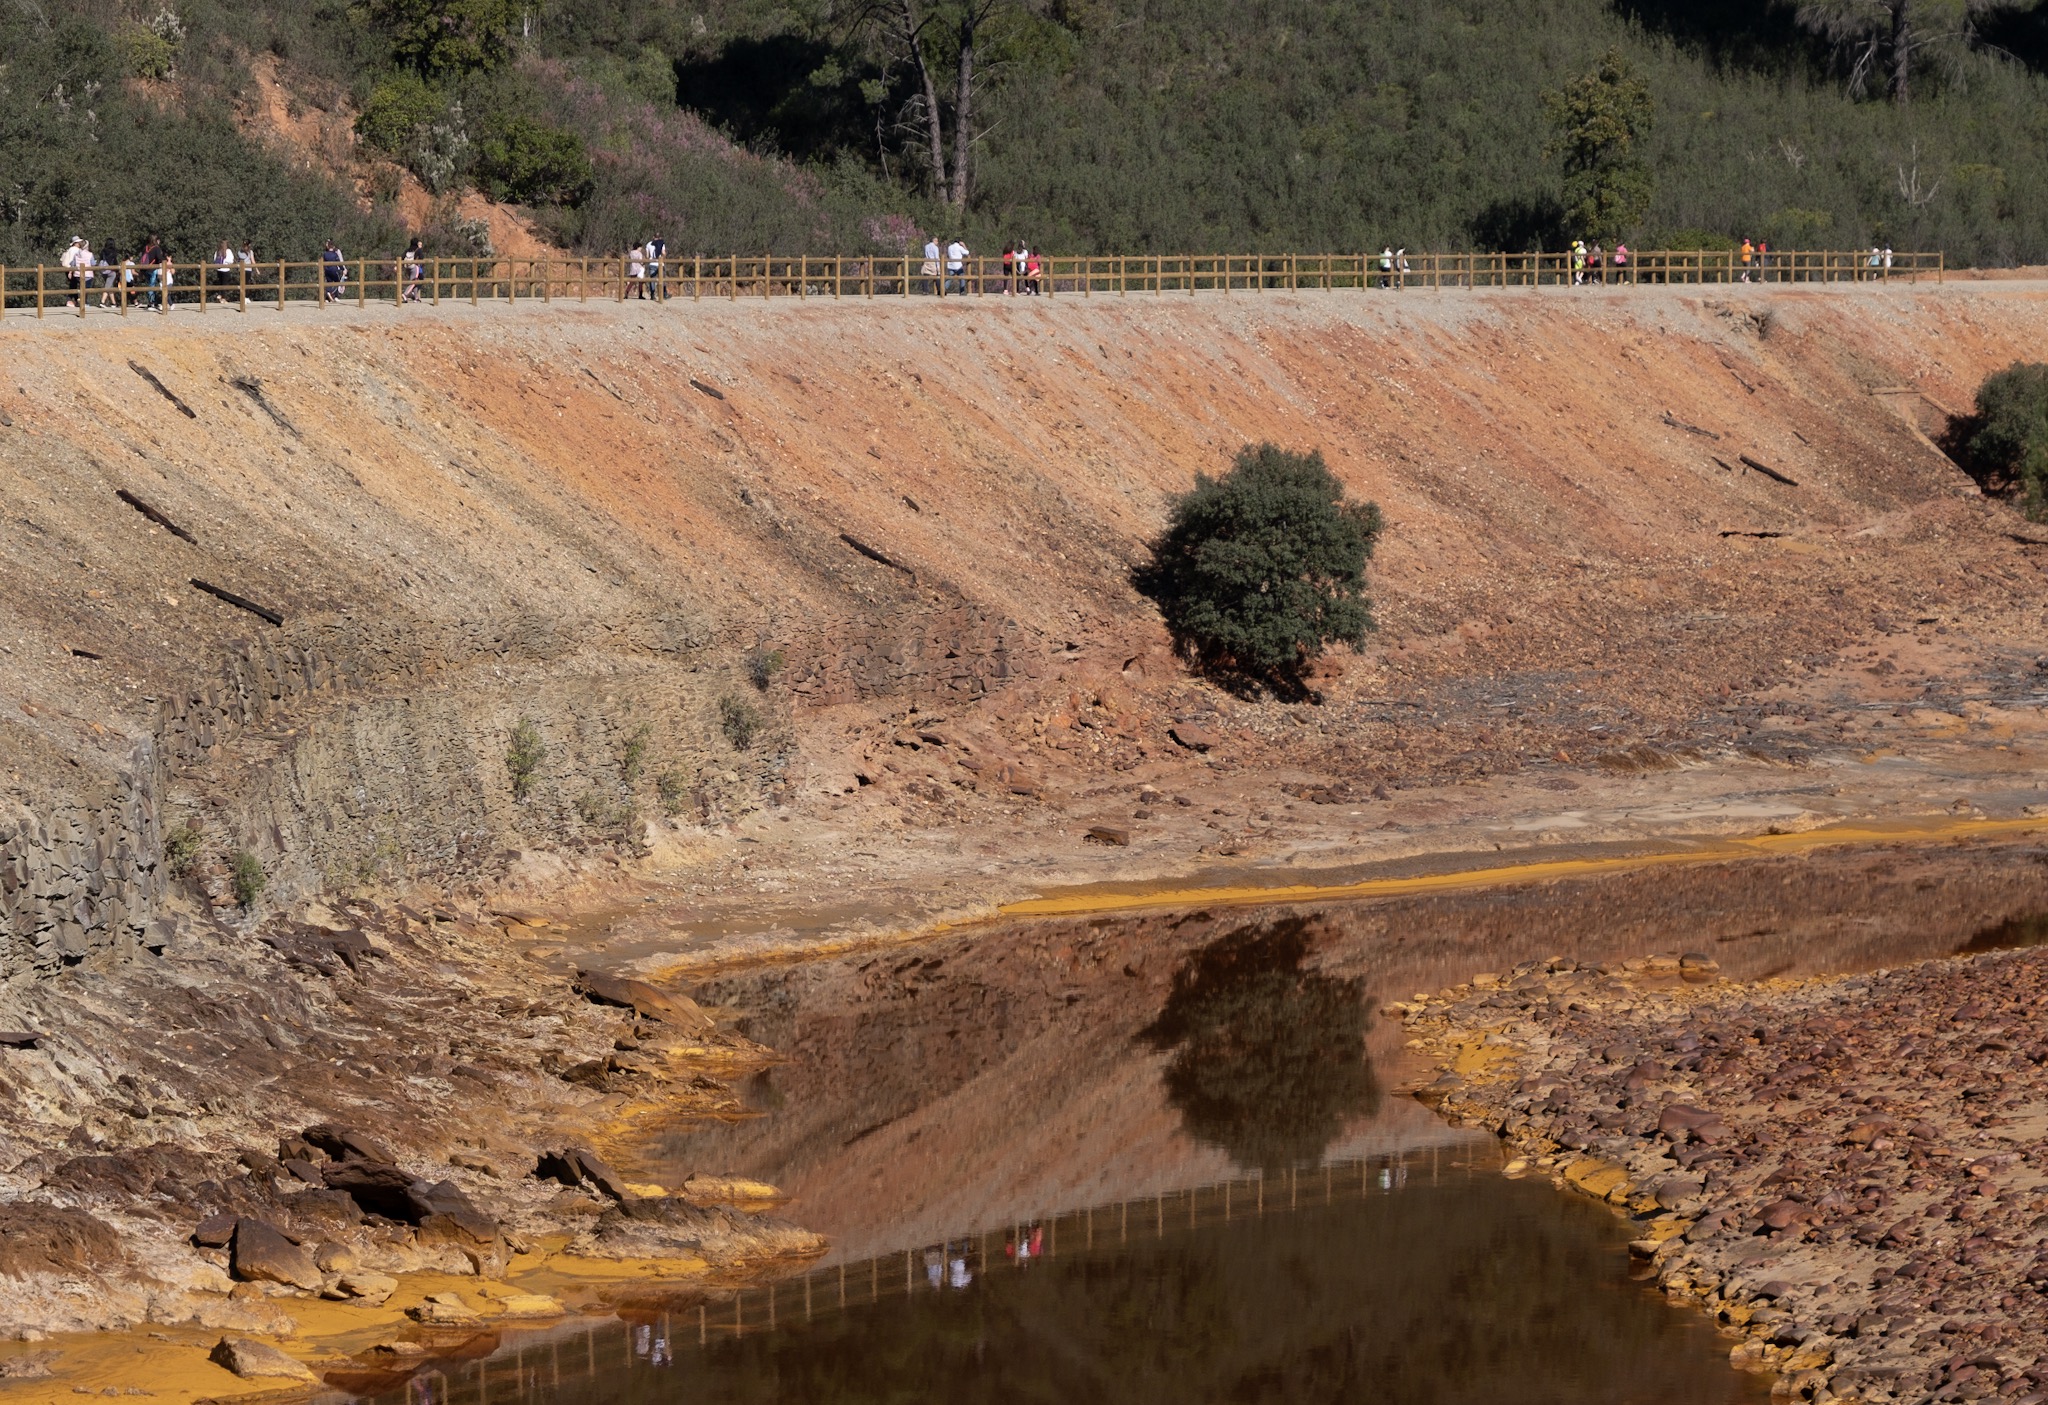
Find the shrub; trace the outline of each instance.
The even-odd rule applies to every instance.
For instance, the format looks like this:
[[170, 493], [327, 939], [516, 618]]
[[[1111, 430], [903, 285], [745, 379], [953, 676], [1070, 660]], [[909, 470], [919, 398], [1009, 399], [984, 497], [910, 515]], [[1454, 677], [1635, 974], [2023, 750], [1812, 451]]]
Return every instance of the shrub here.
[[621, 747], [620, 758], [622, 781], [630, 788], [637, 780], [643, 768], [651, 737], [651, 728], [643, 723], [628, 737]]
[[163, 863], [167, 875], [174, 879], [182, 879], [192, 871], [199, 852], [202, 840], [201, 832], [187, 824], [169, 830], [163, 837]]
[[1989, 492], [2018, 492], [2024, 512], [2036, 521], [2048, 520], [2048, 363], [2017, 363], [1987, 379], [1979, 389], [1974, 414], [1958, 422], [1950, 431], [1948, 447], [1959, 463]]
[[753, 650], [748, 657], [748, 670], [749, 678], [757, 689], [765, 692], [785, 663], [783, 651], [762, 646]]
[[522, 719], [511, 731], [505, 761], [515, 801], [524, 801], [530, 794], [535, 777], [547, 754], [547, 748], [536, 723], [529, 719]]
[[719, 708], [721, 729], [734, 748], [741, 751], [748, 750], [765, 725], [765, 720], [760, 710], [753, 704], [742, 698], [732, 695], [726, 695], [720, 699]]
[[480, 185], [493, 199], [528, 204], [578, 205], [590, 195], [593, 185], [593, 167], [579, 135], [517, 115], [499, 123], [479, 141], [475, 171]]
[[1195, 487], [1173, 503], [1167, 528], [1152, 544], [1152, 560], [1134, 573], [1134, 584], [1157, 602], [1179, 649], [1197, 665], [1213, 671], [1253, 678], [1290, 693], [1302, 693], [1301, 670], [1333, 641], [1359, 645], [1373, 625], [1363, 575], [1383, 524], [1376, 504], [1350, 502], [1318, 453], [1300, 454], [1263, 444], [1244, 448], [1221, 480], [1198, 474]]
[[354, 126], [361, 141], [386, 155], [403, 160], [419, 131], [444, 118], [449, 108], [447, 96], [412, 72], [401, 72], [384, 77], [369, 93]]
[[175, 40], [148, 27], [140, 25], [128, 25], [120, 33], [117, 40], [123, 69], [133, 77], [155, 80], [168, 80], [176, 75], [177, 44]]
[[267, 883], [267, 876], [260, 860], [247, 850], [237, 850], [230, 861], [233, 892], [237, 902], [244, 910], [252, 909]]
[[689, 797], [688, 779], [681, 771], [671, 770], [661, 774], [656, 781], [657, 793], [665, 815], [672, 818], [682, 812]]

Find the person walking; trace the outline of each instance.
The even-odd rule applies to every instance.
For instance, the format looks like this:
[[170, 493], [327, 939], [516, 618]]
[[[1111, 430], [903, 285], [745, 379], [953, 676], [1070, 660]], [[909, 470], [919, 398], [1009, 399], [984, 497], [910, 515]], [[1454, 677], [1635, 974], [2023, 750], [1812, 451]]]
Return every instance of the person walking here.
[[141, 305], [146, 309], [156, 309], [161, 303], [161, 278], [164, 255], [161, 243], [157, 236], [151, 235], [146, 240], [135, 261], [138, 268], [142, 273], [146, 290], [142, 297]]
[[406, 302], [421, 302], [421, 286], [424, 274], [424, 247], [422, 238], [416, 235], [407, 246], [402, 261], [405, 284], [402, 300]]
[[[111, 241], [101, 241], [94, 259], [93, 269], [101, 288], [100, 307], [109, 308], [114, 305], [114, 290], [119, 273], [119, 260]], [[93, 278], [88, 276], [87, 287], [91, 286]]]
[[666, 246], [665, 239], [658, 236], [648, 240], [646, 244], [647, 262], [647, 272], [651, 288], [651, 296], [657, 301], [665, 301], [664, 270]]
[[1017, 248], [1014, 242], [1005, 242], [1001, 255], [1002, 291], [1004, 296], [1011, 296], [1017, 289]]
[[346, 285], [346, 261], [334, 240], [328, 240], [325, 245], [321, 258], [325, 285], [325, 301], [338, 302], [343, 295]]
[[1391, 287], [1394, 259], [1392, 246], [1384, 246], [1380, 261], [1381, 278], [1380, 285], [1383, 289]]
[[966, 262], [972, 253], [962, 239], [956, 236], [948, 243], [946, 250], [946, 271], [949, 291], [955, 291], [964, 296], [967, 291], [967, 281], [965, 275]]
[[941, 249], [935, 234], [926, 241], [923, 252], [923, 262], [921, 266], [921, 290], [924, 295], [931, 295], [936, 287], [943, 296], [943, 287], [935, 282], [940, 277], [941, 263]]
[[60, 257], [60, 266], [64, 269], [67, 292], [66, 309], [76, 309], [82, 281], [86, 276], [84, 270], [89, 269], [92, 261], [90, 248], [83, 236], [73, 236], [68, 247]]
[[1024, 264], [1025, 292], [1032, 296], [1042, 295], [1043, 287], [1042, 281], [1043, 267], [1041, 256], [1036, 250], [1024, 249], [1020, 254]]
[[[217, 292], [215, 301], [219, 303], [228, 303], [235, 300], [227, 295], [225, 289], [237, 281], [235, 275], [236, 258], [231, 242], [223, 238], [219, 243], [210, 264], [209, 274]], [[202, 299], [206, 296], [202, 287]]]
[[1625, 242], [1618, 241], [1611, 260], [1617, 282], [1624, 283], [1628, 281], [1628, 268], [1630, 256]]
[[1745, 283], [1751, 282], [1751, 268], [1756, 248], [1749, 238], [1745, 238], [1740, 248], [1740, 259], [1741, 265], [1740, 282]]

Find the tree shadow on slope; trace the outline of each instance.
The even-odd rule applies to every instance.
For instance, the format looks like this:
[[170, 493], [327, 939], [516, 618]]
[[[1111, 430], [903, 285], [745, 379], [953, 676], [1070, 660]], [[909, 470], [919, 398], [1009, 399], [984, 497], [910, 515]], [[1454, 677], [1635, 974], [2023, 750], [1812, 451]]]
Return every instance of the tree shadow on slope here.
[[1611, 8], [1618, 16], [1652, 34], [1663, 34], [1685, 49], [1701, 54], [1719, 68], [1748, 70], [1778, 75], [1818, 78], [1826, 72], [1828, 53], [1825, 43], [1797, 23], [1794, 8], [1751, 0], [1611, 0]]
[[714, 55], [675, 61], [677, 103], [722, 128], [753, 151], [774, 150], [801, 162], [828, 159], [846, 150], [865, 151], [869, 143], [869, 113], [861, 92], [862, 72], [831, 44], [792, 33], [730, 41]]
[[1310, 950], [1308, 919], [1297, 917], [1236, 929], [1191, 954], [1174, 976], [1171, 993], [1159, 1017], [1139, 1036], [1156, 1047], [1174, 1050], [1164, 1074], [1165, 1089], [1191, 1136], [1227, 1151], [1241, 1167], [1275, 1170], [1317, 1160], [1351, 1119], [1376, 1113], [1383, 1091], [1363, 1044], [1369, 1021], [1362, 980], [1338, 978], [1302, 966]]

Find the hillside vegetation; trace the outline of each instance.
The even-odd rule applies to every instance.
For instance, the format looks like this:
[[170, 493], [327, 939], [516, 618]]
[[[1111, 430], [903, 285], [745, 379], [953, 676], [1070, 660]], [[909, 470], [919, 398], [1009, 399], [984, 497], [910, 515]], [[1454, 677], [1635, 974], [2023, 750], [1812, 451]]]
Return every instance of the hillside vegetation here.
[[[20, 0], [0, 9], [0, 259], [53, 259], [72, 232], [129, 246], [157, 229], [189, 258], [224, 236], [302, 258], [335, 233], [349, 246], [393, 247], [410, 225], [449, 253], [476, 247], [477, 230], [453, 215], [452, 197], [469, 188], [529, 208], [538, 233], [567, 248], [606, 253], [658, 232], [674, 250], [901, 251], [927, 232], [961, 233], [980, 249], [1014, 237], [1054, 251], [1558, 247], [1575, 233], [1547, 100], [1615, 54], [1655, 99], [1638, 151], [1653, 187], [1629, 235], [1638, 244], [1713, 244], [1750, 235], [1782, 245], [1940, 247], [1959, 263], [2007, 264], [2048, 259], [2048, 22], [2036, 0], [1708, 0], [1253, 0], [631, 0]], [[357, 136], [353, 152], [325, 162], [273, 147], [255, 122], [252, 67], [274, 59], [295, 100], [344, 114]], [[436, 201], [425, 219], [400, 198], [411, 180]]]

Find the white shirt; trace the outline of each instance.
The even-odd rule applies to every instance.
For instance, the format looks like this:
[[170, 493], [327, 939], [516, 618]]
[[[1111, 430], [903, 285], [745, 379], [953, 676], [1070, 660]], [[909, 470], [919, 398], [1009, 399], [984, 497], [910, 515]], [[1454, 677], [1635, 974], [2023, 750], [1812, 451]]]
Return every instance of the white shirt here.
[[970, 251], [962, 241], [956, 240], [947, 246], [946, 252], [948, 273], [957, 273], [962, 270], [964, 261]]
[[68, 269], [90, 267], [92, 258], [88, 246], [75, 244], [69, 247], [60, 259], [60, 265]]

